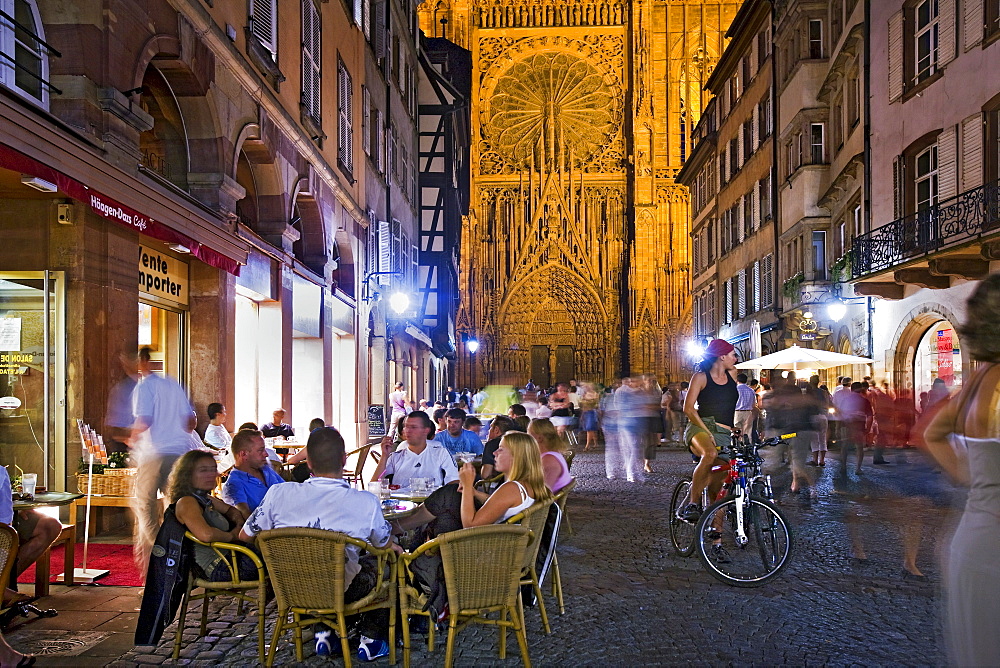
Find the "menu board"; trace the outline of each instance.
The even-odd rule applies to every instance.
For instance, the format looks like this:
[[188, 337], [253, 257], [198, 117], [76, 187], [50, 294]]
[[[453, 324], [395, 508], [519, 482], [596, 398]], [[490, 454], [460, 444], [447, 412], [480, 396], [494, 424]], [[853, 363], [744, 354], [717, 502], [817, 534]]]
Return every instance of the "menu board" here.
[[385, 415], [384, 406], [380, 405], [370, 405], [368, 409], [368, 435], [371, 437], [377, 436], [381, 437], [386, 435]]

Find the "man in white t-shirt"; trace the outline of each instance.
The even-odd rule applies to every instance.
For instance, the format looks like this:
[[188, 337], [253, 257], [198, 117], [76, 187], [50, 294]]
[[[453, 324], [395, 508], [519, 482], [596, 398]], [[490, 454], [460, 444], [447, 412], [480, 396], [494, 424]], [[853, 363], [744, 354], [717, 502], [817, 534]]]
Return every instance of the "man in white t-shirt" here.
[[141, 378], [133, 393], [133, 412], [136, 417], [130, 441], [134, 456], [138, 461], [133, 508], [136, 516], [135, 553], [140, 572], [145, 572], [145, 564], [159, 528], [162, 511], [161, 503], [157, 499], [157, 490], [165, 495], [167, 479], [176, 460], [187, 451], [195, 448], [200, 439], [195, 441], [192, 436], [197, 419], [185, 391], [176, 380], [153, 372], [149, 348], [143, 347], [139, 353], [138, 368]]
[[458, 481], [458, 472], [452, 455], [445, 447], [427, 439], [434, 430], [434, 423], [427, 414], [421, 411], [414, 411], [407, 416], [404, 422], [403, 433], [405, 441], [397, 451], [393, 452], [393, 442], [390, 436], [384, 437], [380, 445], [382, 455], [371, 481], [377, 481], [384, 477], [392, 476], [392, 484], [408, 488], [412, 477], [432, 479], [434, 486], [441, 486], [449, 482]]
[[[321, 427], [310, 433], [306, 448], [306, 458], [313, 476], [302, 483], [275, 484], [271, 486], [245, 523], [238, 538], [251, 543], [257, 534], [266, 530], [289, 527], [306, 527], [340, 532], [379, 547], [389, 544], [391, 537], [390, 525], [384, 518], [379, 498], [367, 491], [353, 489], [343, 478], [343, 467], [346, 462], [345, 445], [342, 435], [333, 427]], [[349, 544], [345, 549], [345, 602], [355, 602], [368, 594], [377, 582], [377, 560], [369, 555], [362, 557], [358, 547]], [[360, 624], [364, 649], [370, 657], [389, 651], [384, 639], [388, 637], [387, 615], [366, 615]], [[327, 641], [328, 636], [317, 639], [317, 648]], [[379, 649], [371, 653], [376, 644]]]

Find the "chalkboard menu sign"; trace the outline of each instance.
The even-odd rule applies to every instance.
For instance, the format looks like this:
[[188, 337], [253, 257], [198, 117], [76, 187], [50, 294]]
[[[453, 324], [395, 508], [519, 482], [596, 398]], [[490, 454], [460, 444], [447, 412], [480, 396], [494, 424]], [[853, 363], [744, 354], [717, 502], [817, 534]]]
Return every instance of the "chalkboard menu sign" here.
[[386, 430], [384, 408], [382, 405], [370, 405], [368, 409], [368, 435], [372, 437], [379, 436], [377, 437], [386, 436]]

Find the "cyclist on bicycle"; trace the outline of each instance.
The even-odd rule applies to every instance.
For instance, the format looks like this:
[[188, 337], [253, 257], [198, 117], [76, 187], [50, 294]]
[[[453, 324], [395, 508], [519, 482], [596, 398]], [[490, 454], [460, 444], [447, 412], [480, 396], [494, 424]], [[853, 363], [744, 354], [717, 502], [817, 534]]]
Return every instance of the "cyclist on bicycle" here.
[[[697, 522], [702, 512], [700, 502], [703, 490], [708, 487], [710, 500], [718, 494], [727, 472], [729, 461], [722, 451], [731, 443], [738, 393], [735, 375], [736, 356], [733, 345], [723, 339], [713, 339], [706, 348], [702, 360], [697, 366], [698, 370], [692, 377], [684, 405], [684, 413], [690, 422], [683, 436], [690, 452], [699, 459], [693, 473], [689, 503], [680, 514], [688, 522]], [[714, 475], [712, 469], [717, 462], [721, 465]]]

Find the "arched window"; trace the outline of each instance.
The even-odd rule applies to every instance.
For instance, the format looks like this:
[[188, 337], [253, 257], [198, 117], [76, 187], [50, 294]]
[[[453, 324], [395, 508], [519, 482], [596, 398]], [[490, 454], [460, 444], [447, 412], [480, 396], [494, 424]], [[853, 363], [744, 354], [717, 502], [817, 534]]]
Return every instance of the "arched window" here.
[[0, 53], [0, 83], [48, 109], [50, 87], [48, 57], [49, 53], [60, 55], [44, 41], [42, 23], [34, 0], [0, 0]]
[[159, 175], [182, 189], [187, 189], [187, 177], [189, 166], [187, 142], [183, 119], [171, 88], [162, 74], [155, 67], [149, 66], [143, 76], [141, 104], [142, 108], [154, 118], [153, 128], [140, 134], [140, 147], [143, 167]]

